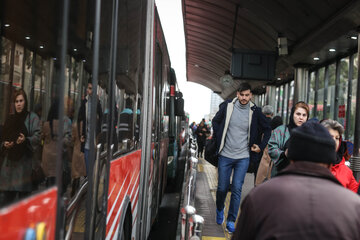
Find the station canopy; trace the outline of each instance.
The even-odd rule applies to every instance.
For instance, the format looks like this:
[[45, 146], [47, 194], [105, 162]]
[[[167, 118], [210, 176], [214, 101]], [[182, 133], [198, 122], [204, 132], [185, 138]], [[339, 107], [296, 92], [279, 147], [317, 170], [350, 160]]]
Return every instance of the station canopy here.
[[[360, 1], [356, 0], [257, 0], [182, 0], [186, 48], [186, 58], [187, 80], [206, 86], [224, 98], [235, 96], [237, 88], [242, 81], [248, 81], [259, 93], [265, 84], [275, 85], [294, 78], [294, 67], [303, 67], [310, 68], [315, 65], [320, 65], [357, 51], [357, 40], [350, 38], [357, 36], [357, 31], [360, 24]], [[225, 74], [231, 72], [232, 54], [237, 50], [259, 52], [272, 52], [276, 53], [274, 76], [266, 81], [253, 79], [234, 78], [229, 82], [223, 82]], [[331, 53], [328, 49], [335, 49]], [[316, 56], [320, 60], [313, 60]]]

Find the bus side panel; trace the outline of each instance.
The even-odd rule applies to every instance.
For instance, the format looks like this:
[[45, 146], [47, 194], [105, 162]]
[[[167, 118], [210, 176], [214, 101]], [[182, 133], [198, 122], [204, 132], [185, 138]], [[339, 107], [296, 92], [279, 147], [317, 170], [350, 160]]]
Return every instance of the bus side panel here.
[[46, 230], [46, 234], [44, 239], [55, 239], [56, 214], [57, 198], [57, 188], [53, 187], [48, 190], [32, 196], [19, 202], [4, 208], [0, 209], [0, 240], [10, 239], [14, 240], [19, 239], [23, 240], [28, 228], [32, 228], [35, 230], [36, 225], [40, 223], [45, 223]]
[[139, 191], [140, 169], [141, 150], [138, 150], [127, 155], [121, 157], [111, 162], [110, 167], [109, 192], [108, 193], [108, 204], [106, 224], [106, 238], [112, 238], [118, 234], [119, 228], [119, 224], [122, 214], [125, 214], [124, 207], [124, 201], [126, 196], [129, 196], [131, 203], [132, 221], [132, 225], [135, 226], [138, 212], [138, 199]]

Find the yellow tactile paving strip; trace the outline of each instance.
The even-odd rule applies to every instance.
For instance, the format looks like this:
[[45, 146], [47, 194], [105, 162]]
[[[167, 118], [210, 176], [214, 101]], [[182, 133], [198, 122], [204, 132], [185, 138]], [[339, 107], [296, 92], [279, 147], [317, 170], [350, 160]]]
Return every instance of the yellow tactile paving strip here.
[[[216, 200], [216, 194], [218, 179], [217, 168], [216, 168], [203, 159], [199, 159], [198, 170], [199, 171], [201, 171], [205, 172], [210, 189], [211, 194], [215, 203]], [[242, 200], [252, 188], [253, 186], [253, 174], [247, 174], [245, 178], [245, 180], [242, 191]], [[203, 240], [216, 239], [231, 239], [232, 234], [228, 233], [226, 230], [226, 223], [225, 220], [222, 226], [224, 232], [225, 238], [217, 238], [213, 237], [205, 236], [202, 237]], [[229, 191], [228, 193], [225, 202], [225, 219], [227, 218], [227, 214], [230, 202], [230, 197], [231, 193]], [[240, 208], [239, 210], [238, 217], [240, 213]]]
[[[198, 159], [200, 160], [198, 166], [198, 171], [204, 171], [207, 177], [208, 183], [210, 187], [210, 191], [214, 201], [216, 201], [216, 192], [217, 188], [218, 180], [217, 168], [216, 168], [203, 159]], [[222, 225], [225, 237], [226, 238], [217, 238], [213, 237], [205, 236], [202, 237], [203, 240], [216, 239], [231, 239], [231, 234], [226, 231], [226, 220]], [[230, 193], [231, 195], [230, 191], [227, 195], [225, 202], [225, 219], [227, 218], [227, 214], [230, 202]]]
[[204, 236], [203, 235], [202, 240], [223, 240], [227, 238], [217, 237], [212, 237]]

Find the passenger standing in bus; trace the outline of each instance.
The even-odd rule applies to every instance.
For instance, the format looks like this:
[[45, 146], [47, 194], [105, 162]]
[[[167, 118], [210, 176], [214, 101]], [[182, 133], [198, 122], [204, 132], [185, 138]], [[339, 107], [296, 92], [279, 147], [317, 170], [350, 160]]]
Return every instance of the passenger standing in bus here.
[[330, 134], [333, 138], [335, 142], [336, 148], [336, 160], [331, 169], [332, 174], [334, 175], [345, 188], [349, 189], [354, 192], [357, 193], [359, 187], [359, 183], [355, 179], [352, 171], [349, 167], [345, 165], [345, 156], [347, 148], [346, 147], [346, 143], [342, 141], [342, 135], [344, 131], [343, 127], [340, 123], [332, 119], [328, 119], [321, 122], [324, 127], [327, 128]]
[[141, 100], [142, 99], [138, 98], [137, 108], [136, 115], [135, 130], [135, 134], [134, 132], [135, 138], [136, 143], [137, 145], [140, 140], [140, 129], [141, 113]]
[[308, 120], [309, 116], [309, 109], [308, 105], [304, 102], [300, 101], [293, 106], [291, 110], [289, 124], [287, 125], [282, 125], [278, 127], [272, 132], [271, 137], [268, 143], [268, 152], [274, 164], [271, 175], [273, 177], [280, 171], [289, 165], [289, 161], [287, 157], [288, 139], [289, 140], [292, 130], [300, 126]]
[[40, 122], [38, 117], [35, 113], [27, 111], [28, 105], [26, 93], [23, 89], [15, 90], [14, 99], [15, 110], [14, 114], [10, 114], [5, 122], [3, 132], [3, 137], [1, 141], [2, 154], [4, 159], [2, 163], [0, 174], [0, 190], [3, 194], [3, 198], [0, 205], [8, 204], [14, 201], [17, 197], [21, 199], [29, 195], [33, 189], [32, 182], [32, 162], [33, 154], [39, 145], [40, 141]]
[[[50, 107], [48, 115], [47, 120], [43, 125], [42, 134], [42, 138], [44, 142], [42, 157], [42, 167], [44, 171], [46, 178], [46, 185], [47, 187], [55, 185], [56, 175], [57, 148], [57, 144], [59, 140], [58, 134], [59, 120], [59, 99], [54, 99]], [[66, 187], [69, 183], [70, 179], [69, 170], [69, 160], [68, 149], [71, 143], [71, 121], [68, 116], [64, 114], [63, 123], [63, 144], [62, 155], [64, 176], [67, 176], [63, 180], [63, 189], [65, 192]]]
[[[216, 196], [216, 220], [217, 224], [222, 224], [224, 220], [224, 203], [230, 182], [230, 177], [233, 170], [233, 174], [231, 192], [231, 200], [229, 208], [226, 227], [229, 232], [234, 232], [235, 228], [235, 223], [240, 204], [242, 187], [247, 170], [249, 165], [249, 161], [258, 161], [259, 154], [266, 146], [271, 133], [270, 125], [261, 111], [262, 110], [250, 101], [252, 96], [250, 84], [246, 83], [241, 83], [237, 93], [237, 97], [232, 100], [228, 100], [219, 105], [219, 110], [212, 121], [214, 134], [217, 146], [217, 152], [219, 153], [218, 172], [218, 186]], [[259, 131], [264, 134], [262, 141], [258, 142]]]
[[93, 90], [91, 79], [90, 78], [87, 88], [87, 94], [85, 98], [82, 102], [79, 110], [78, 123], [77, 123], [79, 127], [81, 122], [82, 124], [81, 135], [80, 139], [82, 144], [81, 145], [81, 150], [84, 154], [85, 161], [86, 167], [86, 173], [89, 174], [89, 153], [90, 147], [95, 147], [95, 140], [97, 136], [101, 131], [102, 115], [102, 110], [101, 105], [99, 100], [96, 95], [96, 106], [97, 104], [96, 111], [97, 111], [96, 118], [97, 116], [96, 123], [96, 130], [95, 137], [94, 141], [90, 141], [90, 128], [91, 104], [90, 97], [92, 96]]
[[121, 144], [122, 144], [122, 148], [126, 149], [131, 145], [126, 146], [124, 140], [128, 140], [127, 144], [129, 144], [133, 137], [133, 111], [132, 107], [133, 107], [132, 101], [130, 97], [127, 97], [125, 101], [125, 106], [124, 110], [120, 113], [120, 116], [118, 130], [118, 139]]
[[330, 171], [331, 165], [336, 162], [335, 143], [327, 129], [317, 122], [306, 122], [301, 126], [292, 130], [289, 142], [288, 154], [291, 164], [278, 174], [278, 176], [254, 188], [246, 197], [242, 203], [241, 212], [232, 240], [269, 239], [288, 239], [295, 240], [306, 239], [310, 240], [327, 239], [360, 239], [360, 197], [343, 187]]

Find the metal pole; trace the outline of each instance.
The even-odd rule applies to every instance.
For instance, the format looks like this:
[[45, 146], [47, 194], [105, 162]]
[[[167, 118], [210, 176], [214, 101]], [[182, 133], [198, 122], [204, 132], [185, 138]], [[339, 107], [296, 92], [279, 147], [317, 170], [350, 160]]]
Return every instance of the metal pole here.
[[339, 91], [340, 73], [340, 60], [337, 60], [336, 63], [336, 70], [335, 87], [335, 96], [334, 109], [334, 113], [333, 118], [334, 120], [338, 120], [339, 102]]
[[200, 240], [202, 237], [202, 230], [204, 222], [204, 218], [202, 216], [195, 214], [192, 217], [193, 223], [192, 234], [192, 238], [191, 236], [190, 240], [194, 240], [198, 239]]
[[309, 71], [307, 75], [308, 76], [307, 81], [307, 88], [306, 92], [307, 90], [306, 99], [306, 103], [310, 104], [309, 103], [310, 96], [311, 82], [311, 72]]
[[[62, 99], [64, 95], [65, 75], [65, 64], [67, 48], [68, 32], [69, 5], [69, 0], [65, 0], [63, 4], [62, 27], [60, 34], [61, 34], [61, 44], [62, 46], [60, 52], [60, 65], [59, 86], [58, 90], [59, 96], [59, 120], [62, 120], [64, 115], [64, 102]], [[62, 198], [62, 194], [63, 190], [62, 187], [63, 157], [63, 140], [61, 137], [57, 142], [57, 149], [56, 147], [57, 155], [57, 159], [56, 164], [57, 172], [56, 183], [58, 188], [57, 197], [57, 203], [56, 226], [56, 240], [64, 239], [64, 213], [65, 211], [64, 202]], [[63, 124], [58, 124], [58, 136], [63, 136]], [[34, 59], [36, 56], [34, 53]]]
[[93, 203], [94, 199], [92, 199], [93, 193], [93, 186], [94, 182], [93, 175], [93, 171], [95, 156], [95, 141], [94, 143], [96, 129], [97, 101], [98, 74], [99, 51], [100, 33], [100, 26], [101, 4], [101, 0], [96, 0], [95, 3], [94, 29], [93, 59], [92, 80], [92, 84], [93, 90], [92, 94], [90, 98], [91, 105], [90, 114], [90, 137], [89, 166], [89, 172], [88, 177], [89, 185], [89, 189], [87, 197], [86, 206], [87, 209], [86, 214], [85, 239], [93, 240], [94, 226], [94, 214]]
[[358, 72], [357, 79], [356, 103], [355, 123], [354, 142], [352, 165], [353, 173], [357, 181], [359, 180], [360, 173], [360, 169], [358, 167], [360, 164], [359, 158], [360, 138], [360, 63], [359, 65], [360, 57], [360, 31], [358, 34], [358, 64], [357, 68]]
[[324, 92], [323, 109], [323, 114], [322, 118], [325, 119], [326, 119], [327, 113], [327, 106], [328, 90], [329, 74], [329, 68], [328, 64], [325, 68], [324, 86]]
[[314, 112], [313, 117], [317, 118], [317, 106], [318, 98], [319, 82], [319, 73], [318, 68], [315, 72], [315, 89], [314, 104]]
[[154, 54], [153, 50], [154, 18], [154, 0], [149, 0], [145, 6], [147, 8], [146, 11], [145, 56], [143, 95], [144, 95], [143, 108], [141, 119], [142, 130], [141, 131], [141, 144], [142, 148], [141, 157], [139, 190], [139, 204], [138, 208], [140, 212], [138, 222], [136, 239], [146, 239], [147, 235], [147, 222], [146, 222], [148, 210], [148, 202], [149, 178], [150, 170], [151, 148], [150, 144], [152, 140], [151, 136], [152, 126], [152, 80], [153, 58]]

